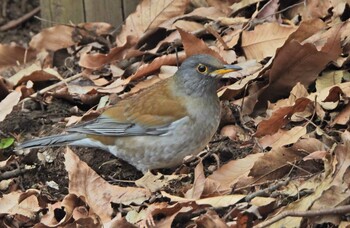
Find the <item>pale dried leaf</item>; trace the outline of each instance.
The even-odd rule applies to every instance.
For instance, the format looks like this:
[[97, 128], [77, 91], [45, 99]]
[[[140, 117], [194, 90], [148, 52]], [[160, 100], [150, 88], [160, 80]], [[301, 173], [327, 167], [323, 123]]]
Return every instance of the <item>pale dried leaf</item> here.
[[225, 189], [226, 191], [227, 187], [231, 187], [238, 181], [240, 177], [245, 176], [249, 173], [254, 164], [258, 159], [264, 155], [263, 153], [259, 153], [255, 154], [251, 154], [249, 155], [244, 158], [231, 161], [221, 167], [212, 174], [206, 178], [210, 179], [220, 184], [220, 188]]
[[320, 91], [328, 87], [341, 83], [344, 73], [344, 71], [342, 70], [338, 70], [336, 71], [332, 71], [322, 74], [322, 76], [318, 77], [316, 81], [316, 90], [319, 91]]
[[22, 93], [17, 91], [13, 91], [4, 98], [0, 103], [0, 122], [4, 120], [5, 119], [7, 115], [11, 113], [13, 108], [17, 105], [21, 97]]
[[129, 35], [135, 36], [137, 39], [143, 36], [145, 32], [158, 27], [161, 23], [174, 17], [183, 14], [190, 0], [143, 0], [137, 7], [135, 12], [127, 17], [127, 18], [121, 32], [117, 37], [117, 41], [118, 46], [124, 43]]
[[243, 31], [242, 36], [242, 47], [246, 55], [247, 59], [255, 59], [259, 61], [269, 56], [273, 56], [278, 48], [282, 46], [285, 42], [290, 34], [294, 32], [297, 29], [294, 27], [281, 25], [277, 23], [266, 23], [261, 25], [256, 26], [253, 31]]
[[69, 192], [78, 196], [83, 196], [90, 207], [101, 219], [103, 221], [109, 221], [113, 212], [113, 208], [109, 206], [112, 202], [127, 204], [134, 202], [135, 203], [141, 203], [149, 197], [150, 192], [144, 189], [132, 187], [121, 187], [110, 184], [104, 180], [85, 163], [80, 161], [79, 157], [72, 152], [68, 147], [65, 154], [65, 165], [68, 172], [69, 180]]
[[287, 145], [292, 144], [296, 142], [307, 133], [307, 131], [306, 127], [300, 126], [296, 126], [289, 130], [281, 130], [281, 129], [276, 133], [272, 135], [268, 135], [263, 137], [264, 138], [259, 139], [259, 142], [263, 148], [269, 147], [276, 148]]

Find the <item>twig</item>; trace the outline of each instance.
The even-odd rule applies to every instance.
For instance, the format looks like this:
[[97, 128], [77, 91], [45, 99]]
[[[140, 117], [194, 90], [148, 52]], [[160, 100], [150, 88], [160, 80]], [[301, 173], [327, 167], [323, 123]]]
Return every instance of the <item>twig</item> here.
[[278, 189], [283, 186], [287, 185], [289, 182], [291, 178], [289, 177], [284, 180], [278, 183], [267, 188], [263, 189], [260, 190], [250, 194], [245, 197], [245, 201], [248, 202], [252, 200], [254, 198], [258, 196], [262, 196], [274, 191]]
[[3, 180], [4, 180], [16, 177], [22, 174], [27, 172], [29, 170], [34, 169], [33, 167], [27, 168], [23, 168], [19, 167], [15, 169], [10, 171], [5, 172], [0, 174], [0, 181]]
[[46, 87], [43, 89], [33, 94], [19, 102], [19, 104], [23, 103], [31, 99], [31, 98], [35, 98], [37, 95], [42, 94], [49, 91], [50, 90], [67, 83], [76, 79], [82, 76], [82, 73], [80, 73], [64, 80], [57, 82], [57, 83], [50, 86]]
[[205, 24], [204, 26], [206, 30], [214, 36], [223, 46], [225, 50], [227, 50], [231, 48], [229, 47], [228, 47], [226, 43], [223, 39], [213, 27], [212, 23], [208, 23], [210, 24]]
[[243, 187], [239, 189], [243, 189], [248, 187], [253, 185], [251, 184], [254, 184], [258, 182], [265, 177], [269, 175], [277, 170], [282, 168], [286, 166], [288, 166], [288, 164], [283, 164], [285, 165], [282, 165], [272, 170], [267, 173], [264, 174], [248, 185]]
[[295, 167], [295, 168], [300, 170], [310, 175], [312, 174], [312, 173], [300, 167], [295, 164], [292, 163], [288, 161], [286, 162], [293, 167]]
[[25, 21], [29, 19], [39, 12], [40, 11], [40, 7], [38, 7], [27, 13], [21, 17], [17, 19], [10, 21], [4, 25], [0, 27], [0, 31], [5, 31], [13, 28], [17, 26]]
[[350, 212], [350, 205], [345, 205], [347, 206], [341, 206], [333, 208], [324, 209], [320, 210], [300, 211], [292, 210], [283, 212], [274, 217], [254, 226], [254, 228], [262, 228], [267, 227], [272, 224], [289, 216], [292, 217], [313, 217], [317, 216], [334, 215], [342, 215]]

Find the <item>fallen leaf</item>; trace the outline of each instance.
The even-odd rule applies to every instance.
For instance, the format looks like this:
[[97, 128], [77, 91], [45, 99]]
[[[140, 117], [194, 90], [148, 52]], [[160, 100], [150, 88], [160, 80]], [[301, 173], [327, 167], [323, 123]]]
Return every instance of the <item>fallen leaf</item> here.
[[251, 154], [247, 156], [244, 158], [236, 160], [233, 160], [224, 165], [214, 172], [214, 173], [207, 177], [207, 179], [211, 179], [219, 184], [218, 189], [218, 190], [223, 189], [232, 188], [233, 185], [243, 176], [247, 176], [254, 164], [258, 159], [264, 155], [263, 153], [259, 153], [255, 154]]
[[211, 55], [219, 59], [223, 62], [225, 62], [225, 61], [221, 56], [221, 55], [207, 46], [204, 41], [198, 38], [194, 35], [185, 31], [180, 28], [177, 28], [180, 34], [181, 38], [185, 51], [187, 57], [198, 54], [206, 54]]
[[201, 160], [197, 165], [194, 172], [194, 182], [192, 188], [189, 189], [185, 194], [185, 198], [190, 199], [197, 200], [195, 199], [200, 199], [201, 196], [203, 192], [205, 184], [205, 178], [203, 165]]
[[[110, 206], [112, 202], [117, 203], [129, 204], [130, 203], [141, 203], [150, 196], [150, 192], [142, 188], [128, 187], [121, 187], [110, 184], [104, 180], [102, 178], [83, 162], [67, 147], [65, 154], [65, 164], [69, 179], [69, 192], [78, 196], [83, 196], [89, 206], [100, 218], [104, 222], [109, 221], [113, 212], [113, 208]], [[103, 189], [103, 191], [99, 190]]]
[[4, 98], [0, 103], [0, 122], [4, 120], [8, 114], [10, 114], [15, 106], [17, 105], [21, 97], [21, 92], [15, 91], [13, 91]]
[[280, 108], [272, 113], [271, 117], [269, 119], [261, 121], [258, 126], [257, 130], [255, 134], [256, 137], [261, 137], [266, 135], [270, 135], [275, 133], [282, 127], [289, 122], [289, 118], [295, 113], [304, 111], [307, 106], [311, 101], [309, 99], [305, 98], [298, 98], [300, 99], [296, 100], [294, 105]]
[[93, 36], [92, 39], [102, 34], [107, 34], [112, 31], [112, 27], [110, 24], [102, 22], [95, 22], [93, 23], [82, 23], [75, 26], [59, 25], [44, 29], [39, 33], [32, 37], [31, 42], [30, 40], [29, 46], [35, 50], [39, 51], [44, 50], [56, 51], [60, 49], [69, 47], [78, 43], [85, 37]]
[[86, 68], [96, 70], [101, 68], [106, 64], [112, 63], [116, 61], [124, 59], [125, 56], [130, 50], [137, 42], [136, 38], [133, 36], [127, 36], [126, 39], [125, 43], [122, 44], [116, 47], [112, 48], [108, 54], [95, 53], [91, 54], [85, 53], [82, 54], [79, 61], [79, 65]]
[[12, 65], [23, 64], [23, 63], [32, 61], [35, 57], [36, 53], [34, 50], [30, 49], [26, 49], [22, 47], [15, 45], [0, 44], [0, 69], [6, 66]]
[[289, 130], [281, 130], [281, 129], [276, 133], [272, 135], [267, 135], [262, 138], [259, 139], [259, 142], [263, 148], [269, 147], [276, 148], [287, 145], [292, 144], [296, 142], [307, 133], [307, 130], [305, 126], [296, 126]]
[[251, 31], [242, 31], [242, 47], [247, 58], [248, 59], [256, 59], [258, 62], [265, 58], [274, 55], [277, 49], [282, 46], [287, 39], [289, 35], [295, 31], [296, 27], [281, 25], [277, 23], [265, 23], [255, 27], [255, 29]]
[[170, 19], [175, 16], [183, 14], [190, 0], [160, 0], [143, 0], [137, 7], [135, 12], [129, 15], [125, 21], [125, 26], [124, 24], [120, 33], [117, 37], [116, 42], [118, 46], [126, 42], [128, 36], [134, 36], [138, 39], [143, 36], [145, 32], [156, 28], [163, 22]]
[[313, 152], [322, 150], [326, 150], [325, 146], [322, 142], [318, 140], [313, 138], [307, 139], [301, 139], [292, 146], [290, 147], [281, 147], [275, 148], [270, 151], [259, 158], [254, 164], [250, 171], [249, 176], [254, 177], [254, 180], [258, 180], [262, 181], [268, 179], [268, 180], [281, 178], [290, 170], [288, 162], [292, 163], [298, 161], [302, 160], [304, 157]]
[[350, 103], [348, 103], [343, 110], [342, 109], [339, 113], [334, 119], [331, 123], [331, 126], [333, 126], [337, 124], [342, 125], [347, 125], [348, 122], [349, 124], [350, 116]]

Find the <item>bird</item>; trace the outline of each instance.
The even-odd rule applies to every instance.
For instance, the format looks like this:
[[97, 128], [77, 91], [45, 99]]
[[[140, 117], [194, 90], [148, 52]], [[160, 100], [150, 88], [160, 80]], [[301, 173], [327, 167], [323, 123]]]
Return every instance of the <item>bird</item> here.
[[182, 164], [184, 157], [197, 154], [205, 148], [217, 130], [219, 125], [221, 112], [219, 99], [217, 95], [218, 80], [226, 73], [241, 70], [238, 65], [226, 65], [218, 59], [210, 55], [204, 54], [196, 54], [185, 59], [174, 75], [155, 84], [130, 97], [125, 98], [107, 109], [96, 119], [67, 128], [65, 133], [26, 141], [17, 146], [17, 150], [22, 149], [61, 146], [67, 145], [99, 148], [109, 152], [132, 165], [137, 169], [144, 173], [150, 170], [165, 168], [172, 168]]

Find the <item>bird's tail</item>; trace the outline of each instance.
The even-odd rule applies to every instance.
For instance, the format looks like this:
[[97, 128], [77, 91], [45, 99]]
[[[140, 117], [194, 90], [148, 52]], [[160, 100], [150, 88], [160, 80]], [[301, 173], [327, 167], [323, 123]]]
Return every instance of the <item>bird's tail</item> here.
[[22, 143], [16, 147], [16, 150], [33, 148], [48, 147], [52, 147], [66, 145], [82, 139], [83, 139], [85, 135], [84, 134], [76, 133], [68, 133], [70, 134], [54, 135], [45, 137], [26, 141]]

